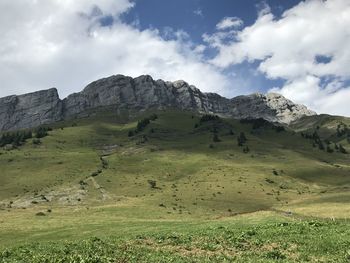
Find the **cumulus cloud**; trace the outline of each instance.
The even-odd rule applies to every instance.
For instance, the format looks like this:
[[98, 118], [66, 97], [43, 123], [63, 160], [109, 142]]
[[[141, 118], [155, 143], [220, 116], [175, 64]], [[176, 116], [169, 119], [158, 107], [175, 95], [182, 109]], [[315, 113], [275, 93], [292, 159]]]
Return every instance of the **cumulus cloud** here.
[[223, 30], [232, 28], [236, 28], [241, 26], [243, 25], [243, 21], [239, 18], [235, 17], [224, 17], [216, 26], [216, 28], [219, 30]]
[[[219, 32], [210, 36], [204, 36], [207, 43], [218, 50], [218, 54], [211, 61], [214, 65], [224, 68], [241, 63], [245, 61], [259, 63], [258, 70], [264, 74], [270, 79], [285, 79], [285, 86], [272, 89], [281, 93], [291, 99], [304, 104], [320, 112], [337, 114], [350, 115], [350, 107], [346, 107], [346, 102], [350, 100], [350, 88], [347, 84], [350, 78], [350, 2], [346, 0], [309, 0], [302, 2], [290, 9], [285, 11], [280, 18], [274, 17], [269, 7], [265, 5], [260, 11], [257, 19], [253, 25], [246, 27], [239, 31], [223, 33]], [[226, 40], [231, 36], [231, 41]], [[218, 33], [222, 34], [217, 37]]]
[[190, 83], [205, 91], [220, 91], [224, 93], [229, 87], [228, 79], [214, 66], [204, 61], [202, 54], [204, 47], [195, 45], [186, 37], [186, 33], [179, 31], [172, 32], [173, 36], [165, 39], [157, 29], [140, 30], [134, 23], [126, 24], [120, 19], [121, 15], [129, 10], [134, 4], [128, 0], [21, 0], [17, 1], [3, 0], [0, 4], [0, 78], [1, 82], [0, 91], [0, 96], [23, 93], [48, 88], [54, 86], [58, 88], [61, 96], [65, 96], [69, 93], [79, 91], [88, 83], [99, 78], [119, 73], [136, 77], [142, 74], [149, 74], [156, 78], [162, 78], [166, 80], [184, 79]]

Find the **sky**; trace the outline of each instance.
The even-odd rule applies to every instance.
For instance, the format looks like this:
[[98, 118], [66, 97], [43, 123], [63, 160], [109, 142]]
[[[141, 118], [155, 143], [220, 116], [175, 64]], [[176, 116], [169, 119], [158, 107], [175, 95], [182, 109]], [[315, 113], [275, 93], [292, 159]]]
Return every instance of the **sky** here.
[[172, 81], [182, 79], [206, 92], [215, 92], [230, 98], [241, 94], [277, 92], [297, 103], [304, 104], [319, 113], [350, 116], [350, 62], [350, 0], [342, 0], [175, 0], [0, 0], [0, 97], [56, 87], [62, 99], [71, 93], [81, 91], [89, 82], [118, 73], [134, 77], [148, 73], [154, 78]]

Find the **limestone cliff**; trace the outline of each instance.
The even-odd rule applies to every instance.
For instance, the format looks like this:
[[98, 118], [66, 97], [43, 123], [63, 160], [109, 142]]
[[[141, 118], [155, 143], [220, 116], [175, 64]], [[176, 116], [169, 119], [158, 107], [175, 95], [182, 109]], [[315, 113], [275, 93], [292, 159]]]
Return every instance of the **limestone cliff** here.
[[56, 89], [51, 89], [18, 96], [11, 96], [0, 99], [0, 131], [30, 128], [43, 124], [53, 123], [65, 119], [78, 118], [95, 109], [111, 106], [116, 109], [126, 108], [136, 111], [151, 109], [165, 109], [170, 107], [202, 113], [216, 114], [223, 117], [242, 118], [263, 118], [269, 121], [287, 124], [304, 116], [315, 115], [316, 113], [309, 110], [304, 106], [296, 104], [278, 94], [271, 93], [266, 95], [260, 94], [255, 94], [228, 99], [214, 93], [203, 93], [195, 87], [183, 81], [168, 82], [161, 80], [154, 80], [148, 75], [133, 78], [121, 75], [110, 76], [91, 83], [81, 92], [72, 94], [63, 100], [60, 100]]

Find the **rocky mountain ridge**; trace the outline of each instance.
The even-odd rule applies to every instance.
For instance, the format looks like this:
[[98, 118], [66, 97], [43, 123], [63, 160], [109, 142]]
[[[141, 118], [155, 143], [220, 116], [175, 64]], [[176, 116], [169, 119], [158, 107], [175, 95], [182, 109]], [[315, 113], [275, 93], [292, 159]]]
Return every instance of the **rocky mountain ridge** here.
[[246, 118], [263, 118], [269, 121], [288, 124], [304, 116], [316, 115], [315, 112], [308, 110], [305, 106], [296, 104], [280, 95], [275, 93], [263, 94], [253, 94], [245, 96], [239, 96], [232, 99], [226, 98], [214, 93], [203, 93], [198, 89], [182, 80], [173, 82], [154, 80], [151, 76], [145, 75], [135, 78], [119, 75], [110, 76], [93, 82], [87, 86], [80, 92], [72, 94], [61, 101], [55, 88], [17, 96], [11, 96], [0, 98], [0, 131], [4, 131], [35, 127], [44, 124], [48, 124], [63, 120], [85, 116], [88, 112], [105, 107], [112, 106], [116, 109], [131, 109], [137, 111], [141, 111], [149, 109], [158, 109], [175, 108], [203, 113], [216, 114], [220, 116], [239, 119]]

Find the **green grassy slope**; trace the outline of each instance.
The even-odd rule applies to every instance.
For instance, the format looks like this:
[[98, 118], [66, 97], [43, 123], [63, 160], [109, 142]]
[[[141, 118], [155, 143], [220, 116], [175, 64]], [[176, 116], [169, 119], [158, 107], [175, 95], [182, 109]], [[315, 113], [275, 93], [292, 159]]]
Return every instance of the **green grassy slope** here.
[[[323, 140], [329, 139], [334, 143], [341, 144], [350, 152], [346, 134], [337, 134], [338, 125], [350, 124], [347, 118], [318, 117], [314, 119], [304, 119], [290, 129], [278, 132], [270, 124], [253, 130], [253, 124], [224, 119], [200, 123], [200, 117], [191, 113], [170, 110], [166, 112], [157, 112], [158, 118], [150, 123], [143, 131], [129, 137], [128, 132], [135, 129], [138, 120], [151, 115], [150, 111], [134, 117], [126, 112], [116, 116], [109, 112], [101, 112], [89, 118], [56, 124], [40, 145], [33, 145], [29, 139], [25, 145], [10, 151], [0, 150], [0, 246], [11, 247], [25, 242], [88, 238], [92, 236], [131, 236], [146, 232], [151, 235], [160, 232], [192, 230], [204, 224], [234, 224], [242, 214], [248, 213], [247, 222], [257, 220], [267, 224], [287, 220], [298, 220], [311, 217], [338, 219], [350, 218], [350, 154], [322, 151], [312, 145], [312, 141], [301, 136], [299, 132], [318, 132]], [[237, 137], [243, 131], [248, 140], [243, 147], [237, 146]], [[213, 142], [213, 130], [217, 131], [220, 142]], [[258, 211], [267, 211], [269, 217], [261, 216]], [[156, 181], [156, 187], [150, 187], [149, 180]], [[242, 152], [247, 145], [249, 153]], [[37, 216], [40, 211], [46, 216]]]

